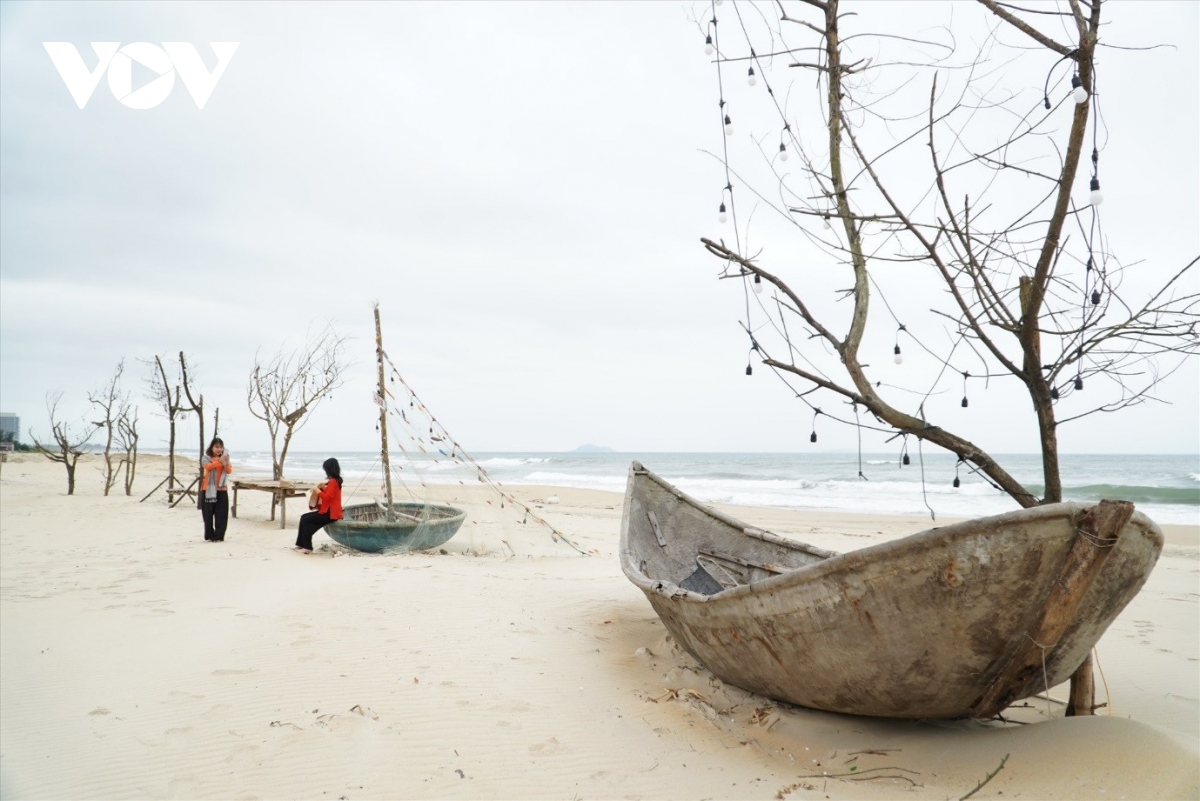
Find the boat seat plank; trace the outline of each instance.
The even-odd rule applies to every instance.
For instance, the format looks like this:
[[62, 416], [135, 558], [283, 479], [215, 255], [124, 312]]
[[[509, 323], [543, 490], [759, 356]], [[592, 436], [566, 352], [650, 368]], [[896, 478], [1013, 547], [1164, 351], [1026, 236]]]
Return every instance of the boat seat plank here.
[[653, 510], [647, 510], [647, 516], [651, 525], [659, 545], [663, 548], [667, 548], [667, 543], [661, 531], [660, 526], [655, 513]]

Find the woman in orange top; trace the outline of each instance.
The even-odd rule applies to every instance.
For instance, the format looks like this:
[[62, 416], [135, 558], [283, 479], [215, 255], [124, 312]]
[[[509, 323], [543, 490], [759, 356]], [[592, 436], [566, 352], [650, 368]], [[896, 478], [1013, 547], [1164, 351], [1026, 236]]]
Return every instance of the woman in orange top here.
[[331, 522], [342, 519], [343, 513], [341, 498], [341, 491], [343, 480], [340, 474], [340, 466], [336, 458], [328, 458], [322, 466], [328, 479], [310, 490], [309, 503], [310, 509], [314, 510], [302, 515], [299, 521], [298, 532], [295, 548], [303, 553], [312, 553], [312, 535]]
[[203, 475], [199, 495], [199, 503], [203, 518], [206, 541], [215, 542], [223, 541], [228, 523], [229, 503], [226, 482], [231, 469], [230, 456], [225, 450], [223, 440], [214, 436], [202, 460]]

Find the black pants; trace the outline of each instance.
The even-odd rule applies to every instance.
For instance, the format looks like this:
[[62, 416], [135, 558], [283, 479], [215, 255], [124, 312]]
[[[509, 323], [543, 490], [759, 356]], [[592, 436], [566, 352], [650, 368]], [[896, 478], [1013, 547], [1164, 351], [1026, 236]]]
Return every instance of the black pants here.
[[209, 502], [206, 498], [202, 498], [201, 508], [205, 530], [205, 540], [214, 541], [223, 541], [227, 528], [229, 513], [229, 500], [227, 491], [217, 491], [215, 502]]
[[295, 546], [308, 550], [312, 550], [312, 539], [314, 534], [332, 521], [329, 514], [314, 511], [303, 514], [300, 518], [298, 528], [298, 534]]

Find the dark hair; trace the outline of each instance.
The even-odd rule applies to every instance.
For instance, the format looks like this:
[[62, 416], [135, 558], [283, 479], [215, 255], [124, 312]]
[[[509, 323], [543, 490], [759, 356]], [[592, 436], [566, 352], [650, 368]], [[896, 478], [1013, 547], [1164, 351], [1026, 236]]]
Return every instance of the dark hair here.
[[327, 477], [334, 479], [338, 482], [339, 488], [343, 485], [343, 479], [340, 470], [340, 466], [336, 458], [331, 457], [323, 462], [322, 467]]
[[205, 452], [209, 457], [213, 457], [213, 446], [220, 444], [223, 449], [225, 444], [222, 439], [218, 437], [214, 437]]

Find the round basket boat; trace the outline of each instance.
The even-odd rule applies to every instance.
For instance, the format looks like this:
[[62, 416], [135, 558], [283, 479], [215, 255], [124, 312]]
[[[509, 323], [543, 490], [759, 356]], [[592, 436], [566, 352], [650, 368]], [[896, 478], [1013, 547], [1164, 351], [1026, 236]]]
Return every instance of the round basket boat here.
[[371, 553], [419, 551], [438, 547], [454, 536], [466, 518], [466, 512], [450, 506], [412, 502], [392, 504], [392, 514], [388, 516], [386, 505], [381, 503], [360, 504], [345, 507], [343, 519], [328, 524], [324, 530], [335, 542], [358, 551]]

